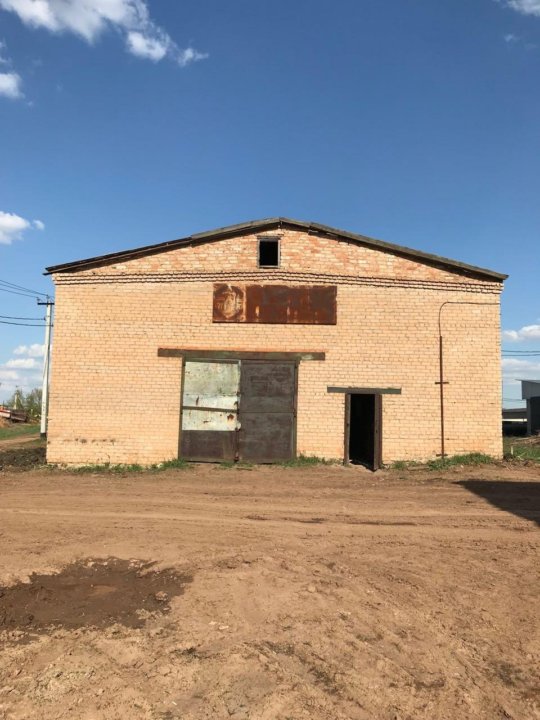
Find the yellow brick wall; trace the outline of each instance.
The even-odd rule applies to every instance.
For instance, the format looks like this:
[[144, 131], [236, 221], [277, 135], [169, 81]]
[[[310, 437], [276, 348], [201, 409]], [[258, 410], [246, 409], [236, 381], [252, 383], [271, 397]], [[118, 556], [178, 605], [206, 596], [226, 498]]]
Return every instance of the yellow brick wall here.
[[[438, 321], [441, 312], [445, 352], [446, 453], [478, 452], [501, 455], [501, 381], [500, 372], [499, 283], [482, 281], [346, 242], [291, 231], [279, 232], [281, 244], [281, 267], [275, 270], [257, 269], [257, 235], [251, 235], [188, 247], [82, 272], [58, 273], [54, 277], [57, 286], [48, 437], [48, 461], [66, 463], [151, 463], [179, 456], [181, 359], [157, 357], [159, 346], [216, 350], [325, 351], [326, 361], [302, 361], [299, 369], [297, 452], [333, 458], [343, 457], [344, 396], [326, 392], [328, 386], [402, 387], [402, 394], [383, 396], [383, 461], [433, 458], [440, 450], [439, 358]], [[213, 281], [239, 281], [338, 284], [336, 326], [241, 324], [212, 324]]]

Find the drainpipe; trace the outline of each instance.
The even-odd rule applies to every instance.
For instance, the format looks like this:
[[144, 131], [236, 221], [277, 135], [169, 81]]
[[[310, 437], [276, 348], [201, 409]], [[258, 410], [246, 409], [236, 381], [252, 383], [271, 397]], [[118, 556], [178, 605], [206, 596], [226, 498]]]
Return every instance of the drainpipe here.
[[443, 459], [445, 456], [445, 449], [444, 408], [444, 384], [448, 384], [444, 382], [443, 352], [443, 338], [441, 333], [439, 331], [439, 382], [438, 382], [440, 389], [440, 421], [441, 443], [441, 450], [440, 455]]

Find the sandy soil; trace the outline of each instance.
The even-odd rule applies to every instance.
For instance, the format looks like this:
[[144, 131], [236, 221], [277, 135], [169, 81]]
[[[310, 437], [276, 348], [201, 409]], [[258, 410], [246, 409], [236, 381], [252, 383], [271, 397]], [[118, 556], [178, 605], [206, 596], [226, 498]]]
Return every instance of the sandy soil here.
[[[540, 532], [540, 466], [489, 467], [436, 473], [424, 471], [371, 473], [354, 467], [224, 469], [210, 465], [183, 471], [126, 475], [75, 475], [58, 471], [0, 472], [0, 666], [0, 719], [217, 719], [298, 720], [302, 718], [337, 720], [540, 719]], [[144, 574], [162, 570], [145, 586]]]

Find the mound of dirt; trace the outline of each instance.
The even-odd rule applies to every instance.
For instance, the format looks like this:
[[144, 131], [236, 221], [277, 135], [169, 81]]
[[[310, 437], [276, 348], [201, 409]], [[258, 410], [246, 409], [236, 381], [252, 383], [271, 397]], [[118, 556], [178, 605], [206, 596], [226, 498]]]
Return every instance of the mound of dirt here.
[[19, 447], [0, 451], [0, 470], [7, 469], [29, 469], [46, 463], [46, 452], [45, 447]]
[[180, 575], [170, 570], [151, 571], [152, 563], [133, 562], [114, 558], [103, 560], [88, 560], [68, 565], [60, 573], [51, 575], [31, 574], [29, 583], [20, 583], [7, 587], [0, 587], [0, 630], [22, 630], [26, 633], [45, 629], [53, 626], [66, 628], [103, 627], [118, 623], [131, 628], [142, 627], [149, 613], [170, 611], [169, 598], [182, 594], [191, 577], [187, 575]]

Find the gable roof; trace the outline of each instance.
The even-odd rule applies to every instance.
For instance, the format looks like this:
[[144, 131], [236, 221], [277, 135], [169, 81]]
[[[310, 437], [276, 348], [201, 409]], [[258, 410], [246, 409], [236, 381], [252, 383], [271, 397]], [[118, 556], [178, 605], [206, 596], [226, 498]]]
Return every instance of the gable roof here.
[[347, 241], [421, 262], [461, 274], [491, 281], [503, 281], [509, 276], [504, 274], [443, 257], [334, 228], [318, 223], [302, 221], [281, 217], [246, 222], [191, 235], [187, 237], [165, 242], [47, 267], [46, 274], [73, 272], [159, 253], [189, 245], [217, 241], [225, 238], [239, 236], [248, 232], [252, 233], [276, 229], [287, 228]]

